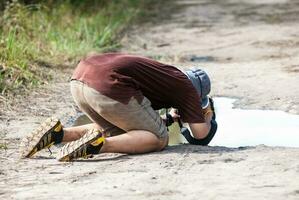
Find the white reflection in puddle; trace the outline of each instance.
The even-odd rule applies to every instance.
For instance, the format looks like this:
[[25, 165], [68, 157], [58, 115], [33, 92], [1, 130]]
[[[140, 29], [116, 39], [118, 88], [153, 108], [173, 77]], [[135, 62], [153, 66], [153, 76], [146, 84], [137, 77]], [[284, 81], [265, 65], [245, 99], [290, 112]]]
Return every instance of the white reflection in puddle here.
[[250, 146], [262, 144], [270, 146], [278, 146], [299, 147], [299, 115], [288, 114], [282, 111], [264, 110], [254, 110], [232, 109], [233, 105], [234, 99], [226, 98], [215, 98], [215, 102], [217, 115], [218, 130], [214, 138], [209, 145], [214, 146], [224, 146], [229, 147]]

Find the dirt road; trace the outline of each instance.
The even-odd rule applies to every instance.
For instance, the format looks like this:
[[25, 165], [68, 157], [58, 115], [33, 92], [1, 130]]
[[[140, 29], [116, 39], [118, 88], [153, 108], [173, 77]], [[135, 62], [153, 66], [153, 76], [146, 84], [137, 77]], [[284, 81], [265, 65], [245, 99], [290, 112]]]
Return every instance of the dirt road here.
[[[0, 150], [0, 199], [85, 199], [89, 198], [104, 199], [249, 199], [299, 199], [299, 148], [268, 147], [264, 146], [232, 148], [220, 147], [203, 147], [184, 145], [169, 147], [163, 152], [134, 156], [130, 155], [104, 154], [87, 161], [81, 161], [70, 163], [61, 163], [54, 160], [57, 149], [53, 148], [53, 155], [44, 150], [33, 159], [18, 160], [17, 145], [20, 138], [37, 126], [40, 121], [53, 114], [59, 116], [64, 123], [70, 122], [69, 118], [76, 114], [69, 91], [67, 81], [72, 69], [56, 70], [56, 83], [34, 91], [30, 96], [17, 98], [14, 107], [1, 110], [0, 121], [1, 142], [6, 144], [7, 150], [3, 144]], [[254, 0], [250, 1], [240, 0], [219, 1], [209, 0], [189, 1], [169, 1], [169, 6], [161, 7], [159, 12], [154, 12], [154, 17], [141, 27], [132, 28], [123, 40], [123, 50], [153, 57], [183, 68], [187, 66], [203, 66], [211, 75], [213, 83], [212, 95], [235, 97], [239, 99], [236, 106], [246, 108], [277, 109], [299, 114], [299, 28], [299, 3], [294, 0]]]

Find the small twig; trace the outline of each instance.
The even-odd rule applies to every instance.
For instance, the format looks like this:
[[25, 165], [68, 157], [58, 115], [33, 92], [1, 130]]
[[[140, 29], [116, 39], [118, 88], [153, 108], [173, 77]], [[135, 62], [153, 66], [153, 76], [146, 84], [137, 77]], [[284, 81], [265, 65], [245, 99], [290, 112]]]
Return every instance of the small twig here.
[[53, 155], [52, 154], [52, 152], [49, 147], [48, 150], [50, 154], [49, 156]]

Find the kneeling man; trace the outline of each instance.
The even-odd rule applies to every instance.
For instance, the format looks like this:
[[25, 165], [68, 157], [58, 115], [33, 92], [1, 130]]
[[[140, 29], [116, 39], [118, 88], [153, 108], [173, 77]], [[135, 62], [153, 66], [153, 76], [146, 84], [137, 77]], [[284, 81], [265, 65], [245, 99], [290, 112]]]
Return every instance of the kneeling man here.
[[[192, 134], [191, 139], [205, 142], [205, 146], [211, 139], [211, 129], [214, 116], [212, 101], [206, 97], [210, 90], [210, 80], [202, 70], [191, 70], [184, 72], [173, 66], [161, 63], [151, 59], [139, 56], [119, 53], [109, 53], [91, 56], [81, 60], [74, 72], [71, 82], [71, 92], [75, 102], [82, 111], [91, 119], [94, 123], [81, 126], [65, 128], [61, 125], [60, 121], [54, 118], [50, 118], [37, 129], [24, 138], [21, 144], [22, 157], [31, 157], [38, 151], [54, 144], [66, 143], [61, 149], [57, 159], [61, 161], [69, 161], [82, 157], [86, 158], [94, 154], [105, 152], [110, 152], [134, 154], [160, 151], [168, 145], [168, 134], [167, 125], [174, 121], [179, 120], [189, 124]], [[162, 108], [176, 108], [172, 110], [166, 119], [161, 118], [157, 111]]]

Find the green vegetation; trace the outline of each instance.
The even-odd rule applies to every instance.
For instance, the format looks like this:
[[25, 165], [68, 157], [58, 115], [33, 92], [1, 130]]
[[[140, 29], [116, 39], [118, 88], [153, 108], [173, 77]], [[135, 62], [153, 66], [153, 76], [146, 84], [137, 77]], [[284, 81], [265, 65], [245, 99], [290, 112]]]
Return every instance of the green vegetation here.
[[7, 150], [7, 144], [5, 143], [0, 143], [0, 151], [2, 149]]
[[73, 62], [81, 56], [91, 51], [95, 51], [100, 52], [112, 50], [118, 47], [118, 35], [128, 24], [133, 19], [138, 15], [140, 9], [144, 7], [146, 1], [130, 0], [87, 0], [83, 1], [77, 0], [67, 0], [63, 1], [53, 0], [49, 1], [35, 0], [12, 0], [0, 4], [0, 96], [20, 89], [24, 89], [43, 82], [49, 79], [45, 67], [50, 67], [62, 65]]

